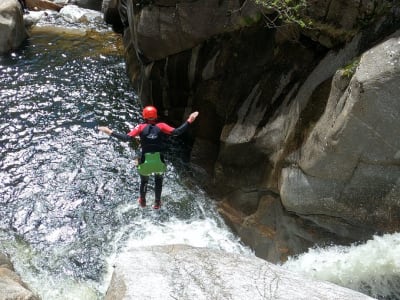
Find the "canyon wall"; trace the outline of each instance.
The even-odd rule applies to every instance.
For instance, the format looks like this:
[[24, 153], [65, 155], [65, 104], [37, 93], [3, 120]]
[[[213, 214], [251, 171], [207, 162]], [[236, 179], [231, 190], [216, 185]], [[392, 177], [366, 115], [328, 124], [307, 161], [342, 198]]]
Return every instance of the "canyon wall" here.
[[179, 1], [165, 0], [143, 1], [110, 0], [102, 3], [107, 21], [120, 27], [123, 34], [128, 74], [144, 105], [152, 104], [158, 107], [163, 119], [177, 125], [193, 110], [200, 110], [200, 116], [191, 133], [193, 137], [192, 161], [204, 186], [217, 198], [221, 214], [246, 244], [250, 245], [260, 257], [273, 261], [285, 260], [287, 256], [301, 252], [314, 245], [328, 243], [349, 243], [366, 239], [373, 234], [400, 230], [400, 150], [398, 137], [400, 130], [399, 74], [400, 40], [400, 5], [394, 1], [307, 1], [307, 6], [295, 14], [296, 18], [290, 23], [281, 22], [278, 11], [257, 4], [253, 1], [223, 0]]

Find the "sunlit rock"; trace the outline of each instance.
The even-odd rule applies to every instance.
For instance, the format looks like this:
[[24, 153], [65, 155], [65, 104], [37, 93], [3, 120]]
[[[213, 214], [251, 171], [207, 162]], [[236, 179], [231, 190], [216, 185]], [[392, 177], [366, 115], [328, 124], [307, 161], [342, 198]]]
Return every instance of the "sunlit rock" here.
[[67, 5], [60, 10], [60, 15], [66, 20], [72, 23], [79, 22], [100, 22], [104, 19], [102, 13], [92, 10], [84, 8], [79, 7], [75, 5]]
[[20, 3], [16, 0], [2, 0], [0, 3], [0, 54], [9, 51], [9, 50], [18, 48], [21, 44], [28, 36], [24, 24], [22, 10]]
[[62, 7], [62, 5], [60, 5], [51, 1], [45, 0], [25, 0], [26, 8], [29, 10], [37, 11], [42, 10], [50, 10], [59, 11]]
[[39, 300], [28, 288], [22, 281], [18, 275], [14, 271], [12, 264], [6, 256], [0, 253], [0, 300]]
[[107, 28], [103, 20], [103, 16], [101, 12], [79, 7], [75, 5], [66, 5], [58, 12], [50, 10], [36, 11], [31, 11], [27, 14], [24, 15], [25, 24], [29, 29], [31, 33], [38, 32], [54, 32], [62, 34], [84, 35], [89, 31], [98, 31], [100, 27], [107, 30]]
[[363, 54], [354, 75], [345, 91], [340, 91], [340, 79], [344, 74], [338, 73], [333, 83], [330, 97], [324, 114], [314, 128], [293, 165], [284, 169], [282, 175], [281, 195], [284, 206], [289, 210], [313, 219], [317, 223], [343, 235], [355, 234], [349, 230], [343, 230], [323, 217], [328, 216], [344, 220], [343, 224], [349, 224], [374, 230], [389, 231], [395, 228], [400, 215], [399, 194], [400, 162], [400, 141], [398, 137], [400, 132], [400, 102], [398, 96], [400, 92], [400, 31], [398, 31], [384, 42]]
[[106, 300], [161, 299], [239, 299], [283, 299], [291, 300], [312, 299], [373, 299], [365, 295], [330, 283], [303, 278], [296, 274], [257, 258], [202, 248], [195, 248], [183, 245], [170, 245], [131, 249], [121, 254], [118, 258], [109, 288], [105, 297]]
[[[34, 26], [36, 24], [46, 17], [49, 13], [51, 11], [46, 11], [42, 10], [40, 11], [30, 11], [29, 14], [24, 14], [24, 18], [25, 26], [28, 27]], [[57, 12], [52, 12], [55, 13]]]

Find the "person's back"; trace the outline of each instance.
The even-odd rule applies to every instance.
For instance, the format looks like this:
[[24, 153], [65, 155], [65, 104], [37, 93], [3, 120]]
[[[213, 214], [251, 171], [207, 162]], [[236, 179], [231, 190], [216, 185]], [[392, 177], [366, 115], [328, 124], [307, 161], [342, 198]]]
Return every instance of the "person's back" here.
[[[157, 123], [158, 114], [156, 108], [152, 106], [146, 106], [142, 113], [145, 123], [139, 124], [127, 134], [116, 133], [107, 127], [97, 127], [100, 131], [124, 141], [127, 141], [138, 136], [140, 137], [142, 151], [140, 157], [140, 163], [138, 167], [141, 180], [140, 187], [140, 196], [138, 200], [140, 206], [145, 207], [146, 205], [146, 199], [147, 187], [150, 173], [154, 173], [155, 178], [155, 200], [152, 208], [159, 209], [161, 205], [161, 198], [163, 175], [165, 168], [161, 165], [165, 163], [163, 155], [164, 147], [164, 140], [165, 136], [170, 135], [178, 136], [187, 130], [189, 126], [197, 117], [199, 113], [194, 111], [183, 124], [177, 128], [172, 127], [165, 123]], [[155, 164], [155, 169], [146, 165], [151, 163]], [[157, 166], [157, 159], [159, 159], [159, 169]], [[159, 170], [155, 172], [152, 170]], [[146, 154], [147, 156], [147, 163], [146, 160]]]

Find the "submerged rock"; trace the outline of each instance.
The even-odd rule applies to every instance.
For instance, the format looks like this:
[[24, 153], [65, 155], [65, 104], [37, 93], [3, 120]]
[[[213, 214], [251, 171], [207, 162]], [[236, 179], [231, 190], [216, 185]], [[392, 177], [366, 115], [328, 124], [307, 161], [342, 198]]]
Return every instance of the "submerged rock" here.
[[105, 300], [156, 299], [258, 299], [300, 299], [373, 299], [365, 295], [331, 283], [303, 278], [296, 274], [258, 258], [203, 248], [196, 248], [184, 245], [168, 245], [130, 249], [119, 256]]

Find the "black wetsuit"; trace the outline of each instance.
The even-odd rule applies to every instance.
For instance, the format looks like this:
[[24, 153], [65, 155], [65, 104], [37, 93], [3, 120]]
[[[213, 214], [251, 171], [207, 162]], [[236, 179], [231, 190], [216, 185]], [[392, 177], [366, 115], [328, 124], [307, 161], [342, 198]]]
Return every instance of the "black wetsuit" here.
[[[132, 141], [136, 136], [140, 136], [142, 151], [140, 157], [140, 163], [143, 163], [145, 159], [145, 153], [160, 152], [161, 159], [164, 163], [164, 157], [163, 153], [165, 149], [164, 141], [167, 135], [177, 136], [185, 132], [189, 127], [190, 123], [186, 121], [182, 125], [177, 128], [174, 128], [165, 123], [159, 123], [151, 122], [140, 124], [138, 125], [127, 134], [118, 133], [113, 131], [111, 135], [112, 136], [124, 141]], [[155, 201], [160, 201], [161, 197], [163, 178], [163, 174], [155, 174]], [[141, 199], [145, 200], [146, 196], [149, 177], [140, 175], [141, 180], [140, 187], [140, 195]]]

